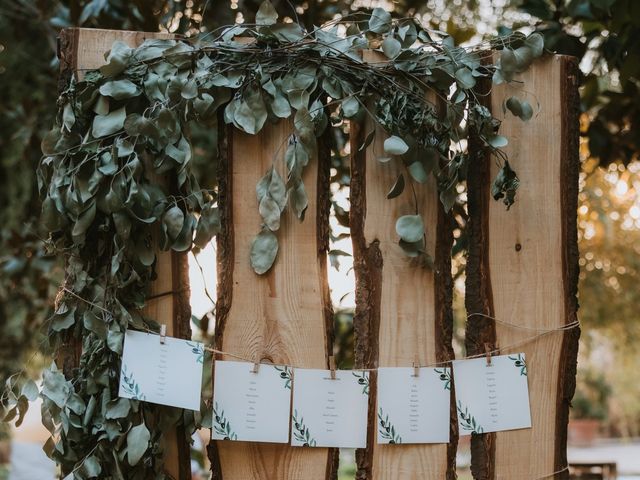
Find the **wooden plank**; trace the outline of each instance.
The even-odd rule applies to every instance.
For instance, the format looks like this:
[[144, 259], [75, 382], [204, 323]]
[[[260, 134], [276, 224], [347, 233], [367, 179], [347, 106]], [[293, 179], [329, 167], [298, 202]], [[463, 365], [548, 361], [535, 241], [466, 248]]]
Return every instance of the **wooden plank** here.
[[[386, 133], [379, 127], [373, 143], [364, 151], [358, 151], [366, 135], [374, 126], [370, 120], [366, 126], [351, 125], [352, 178], [351, 189], [351, 230], [354, 248], [354, 265], [356, 276], [356, 312], [354, 320], [356, 348], [356, 367], [371, 368], [386, 366], [411, 366], [416, 356], [423, 365], [453, 358], [452, 337], [451, 219], [443, 212], [434, 179], [423, 185], [416, 185], [417, 204], [426, 226], [427, 251], [435, 261], [433, 270], [410, 262], [400, 248], [394, 222], [400, 215], [416, 213], [413, 194], [409, 187], [398, 197], [392, 200], [386, 198], [387, 192], [403, 168], [398, 161], [384, 165], [377, 161], [375, 152], [382, 152]], [[451, 443], [436, 445], [377, 445], [376, 440], [376, 376], [372, 373], [369, 415], [368, 448], [357, 453], [358, 479], [455, 479], [455, 454], [457, 439], [457, 424], [452, 421]], [[365, 61], [376, 62], [383, 60], [380, 54], [368, 51], [363, 53]]]
[[[556, 329], [575, 321], [577, 312], [578, 259], [576, 221], [579, 164], [578, 153], [578, 121], [577, 62], [571, 57], [555, 56], [542, 58], [520, 77], [523, 83], [495, 86], [489, 103], [494, 116], [503, 120], [501, 131], [511, 142], [505, 151], [521, 182], [514, 205], [507, 211], [501, 203], [489, 199], [490, 182], [499, 169], [493, 159], [482, 153], [473, 160], [469, 174], [470, 249], [467, 270], [467, 313], [481, 312], [523, 327], [515, 328], [475, 316], [467, 323], [467, 346], [469, 354], [481, 351], [484, 340], [499, 347], [526, 342], [523, 346], [501, 350], [505, 353], [526, 352], [533, 428], [480, 436], [472, 440], [472, 471], [475, 479], [535, 479], [566, 468], [566, 440], [569, 403], [575, 388], [578, 329], [553, 333], [534, 341], [526, 341], [537, 333], [529, 329]], [[502, 111], [502, 101], [512, 95], [526, 96], [533, 106], [540, 102], [539, 112], [527, 123]], [[569, 478], [566, 470], [554, 478]]]
[[[327, 275], [329, 192], [329, 144], [326, 138], [320, 140], [318, 159], [312, 159], [306, 169], [303, 178], [309, 199], [306, 217], [301, 224], [288, 209], [284, 214], [278, 234], [280, 245], [276, 263], [266, 275], [259, 276], [254, 273], [249, 262], [250, 245], [261, 224], [256, 197], [256, 184], [276, 159], [276, 167], [285, 179], [282, 158], [294, 126], [290, 121], [267, 124], [258, 135], [252, 136], [224, 126], [220, 128], [220, 171], [219, 180], [222, 232], [218, 237], [218, 296], [216, 310], [216, 348], [252, 359], [257, 357], [264, 361], [313, 368], [328, 368], [328, 356], [333, 347], [332, 326], [333, 322]], [[214, 478], [218, 480], [281, 479], [334, 479], [337, 466], [337, 449], [291, 447], [287, 445], [212, 441], [209, 450]]]
[[[188, 266], [186, 253], [166, 252], [158, 252], [156, 267], [157, 280], [152, 283], [148, 302], [143, 312], [147, 316], [167, 325], [167, 335], [180, 338], [191, 338]], [[105, 63], [104, 55], [111, 47], [114, 41], [119, 40], [134, 48], [149, 38], [171, 38], [171, 34], [91, 29], [71, 28], [62, 31], [60, 37], [61, 85], [66, 85], [71, 74], [76, 74], [78, 79], [82, 79], [85, 71], [97, 68]], [[190, 467], [190, 451], [182, 427], [163, 436], [165, 453], [165, 471], [171, 478], [182, 479], [191, 478]], [[77, 363], [81, 349], [81, 340], [76, 340], [68, 347], [77, 354], [75, 360]], [[152, 180], [169, 187], [175, 182], [170, 178], [160, 178], [154, 176]]]

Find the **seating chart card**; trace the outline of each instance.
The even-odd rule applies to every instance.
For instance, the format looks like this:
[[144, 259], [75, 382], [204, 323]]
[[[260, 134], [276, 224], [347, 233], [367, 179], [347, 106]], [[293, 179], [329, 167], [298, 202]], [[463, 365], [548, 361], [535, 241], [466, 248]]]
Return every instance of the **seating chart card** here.
[[377, 443], [384, 444], [449, 443], [450, 419], [451, 372], [449, 368], [419, 368], [417, 377], [414, 368], [382, 368], [378, 368], [377, 400]]
[[201, 403], [201, 389], [204, 355], [204, 346], [200, 343], [169, 337], [162, 343], [158, 334], [127, 330], [125, 335], [119, 389], [119, 397], [145, 401], [170, 406], [199, 411]]
[[457, 403], [457, 414], [460, 434], [484, 433], [525, 428], [531, 428], [531, 423], [526, 361], [524, 353], [491, 357], [490, 364], [483, 358], [455, 361], [453, 363], [454, 379]]
[[291, 445], [296, 446], [323, 447], [366, 448], [367, 418], [369, 395], [369, 373], [364, 371], [335, 371], [336, 378], [332, 379], [328, 370], [294, 369], [293, 411], [291, 429]]
[[216, 361], [214, 375], [213, 418], [212, 439], [217, 440], [228, 440], [282, 443], [289, 443], [289, 423], [291, 403], [292, 370], [289, 366], [260, 365], [256, 373], [252, 363], [229, 361]]

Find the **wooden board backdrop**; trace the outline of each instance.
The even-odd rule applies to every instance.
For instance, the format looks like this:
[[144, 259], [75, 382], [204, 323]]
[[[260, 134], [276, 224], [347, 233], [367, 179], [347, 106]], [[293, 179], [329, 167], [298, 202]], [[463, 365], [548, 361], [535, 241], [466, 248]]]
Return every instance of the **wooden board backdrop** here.
[[[352, 180], [351, 185], [351, 230], [354, 248], [354, 264], [356, 276], [356, 312], [354, 320], [356, 347], [356, 367], [368, 368], [385, 367], [410, 367], [416, 358], [422, 366], [453, 358], [452, 339], [452, 284], [451, 271], [452, 219], [444, 213], [433, 177], [425, 185], [415, 185], [418, 210], [423, 217], [426, 228], [426, 250], [434, 261], [433, 268], [420, 266], [409, 260], [398, 244], [395, 222], [398, 216], [415, 213], [414, 197], [409, 185], [398, 198], [387, 200], [387, 193], [400, 173], [404, 174], [408, 183], [412, 181], [399, 161], [382, 164], [375, 158], [384, 151], [383, 143], [388, 135], [379, 126], [374, 141], [363, 151], [358, 150], [374, 124], [369, 120], [365, 126], [351, 125]], [[358, 452], [358, 479], [455, 479], [455, 455], [457, 439], [457, 426], [453, 412], [450, 444], [428, 445], [377, 445], [376, 375], [372, 373], [369, 412], [368, 449]], [[375, 52], [364, 52], [364, 60], [372, 63], [384, 61], [384, 56]]]
[[[188, 266], [186, 253], [166, 252], [158, 252], [156, 268], [157, 280], [152, 283], [149, 299], [144, 311], [145, 315], [167, 325], [167, 335], [180, 338], [191, 338]], [[114, 41], [122, 41], [134, 48], [150, 38], [172, 38], [170, 34], [92, 29], [69, 28], [62, 31], [59, 40], [59, 55], [61, 64], [60, 87], [64, 88], [73, 73], [80, 80], [86, 70], [98, 68], [105, 63], [104, 53], [109, 51]], [[190, 447], [181, 428], [164, 436], [165, 462], [165, 471], [172, 479], [191, 479], [190, 466]], [[76, 352], [73, 362], [77, 363], [81, 349], [81, 339], [73, 339], [66, 349]], [[156, 178], [152, 179], [169, 187], [174, 183], [171, 178]]]
[[[466, 305], [468, 313], [482, 313], [522, 327], [516, 328], [479, 316], [471, 317], [467, 323], [466, 342], [469, 354], [482, 353], [486, 343], [499, 348], [523, 342], [543, 330], [555, 329], [575, 321], [577, 313], [578, 258], [576, 220], [579, 163], [578, 154], [578, 119], [577, 64], [574, 58], [563, 56], [546, 56], [518, 78], [524, 83], [496, 86], [485, 101], [496, 117], [502, 119], [501, 133], [509, 139], [509, 144], [504, 150], [521, 182], [514, 205], [507, 211], [502, 203], [493, 201], [490, 196], [490, 185], [498, 170], [497, 163], [474, 143], [475, 154], [468, 175], [469, 203], [469, 257], [467, 267]], [[501, 353], [525, 352], [528, 366], [528, 377], [533, 428], [475, 436], [472, 440], [472, 472], [476, 480], [532, 480], [566, 468], [566, 445], [569, 404], [574, 392], [578, 335], [578, 328], [564, 332], [553, 333], [519, 347], [504, 349]], [[537, 111], [528, 123], [503, 112], [502, 102], [511, 95], [527, 98]], [[550, 478], [568, 478], [568, 472], [564, 471]]]
[[[469, 173], [469, 246], [466, 305], [468, 313], [480, 312], [532, 329], [558, 328], [576, 319], [577, 259], [576, 222], [578, 159], [578, 101], [576, 85], [577, 65], [572, 58], [557, 56], [538, 61], [523, 77], [526, 93], [517, 85], [495, 87], [486, 101], [496, 117], [504, 117], [502, 132], [511, 140], [506, 152], [522, 183], [515, 204], [508, 213], [502, 204], [490, 200], [490, 182], [496, 172], [495, 162], [473, 142], [475, 152]], [[326, 139], [319, 140], [319, 158], [313, 159], [304, 176], [311, 203], [303, 224], [286, 212], [279, 235], [281, 248], [274, 269], [258, 278], [249, 267], [249, 246], [260, 225], [254, 187], [292, 132], [290, 122], [279, 122], [253, 137], [227, 127], [220, 128], [221, 156], [219, 177], [223, 232], [218, 239], [218, 290], [216, 348], [265, 361], [292, 363], [304, 367], [326, 368], [332, 345], [332, 314], [327, 281], [329, 152]], [[436, 263], [431, 271], [411, 266], [399, 249], [394, 228], [396, 216], [412, 212], [413, 204], [407, 193], [389, 202], [385, 197], [398, 172], [392, 167], [378, 165], [373, 152], [382, 150], [383, 134], [363, 153], [357, 150], [367, 132], [352, 124], [352, 228], [356, 277], [356, 362], [359, 367], [410, 366], [416, 357], [424, 364], [452, 358], [451, 275], [450, 271], [451, 221], [442, 211], [433, 182], [418, 189], [418, 201], [427, 227], [427, 249]], [[513, 350], [527, 352], [533, 429], [476, 436], [472, 441], [472, 469], [475, 480], [532, 480], [566, 466], [566, 433], [569, 403], [574, 391], [578, 329], [551, 335]], [[333, 449], [308, 449], [266, 444], [212, 442], [209, 451], [215, 479], [334, 479], [338, 453]], [[375, 378], [373, 374], [368, 449], [358, 452], [358, 479], [454, 479], [456, 427], [453, 421], [450, 445], [380, 446], [375, 443]], [[153, 285], [154, 294], [175, 293], [158, 297], [148, 306], [148, 314], [168, 324], [170, 336], [189, 336], [188, 278], [185, 254], [162, 253], [158, 261], [159, 280]], [[115, 39], [136, 46], [147, 38], [167, 35], [69, 28], [61, 34], [61, 86], [70, 73], [98, 67]], [[481, 351], [485, 344], [505, 346], [530, 338], [532, 331], [502, 325], [485, 318], [474, 317], [467, 322], [467, 348], [469, 354]], [[174, 478], [188, 478], [188, 447], [178, 432], [167, 436], [167, 473]], [[539, 113], [528, 123], [502, 113], [502, 100], [513, 93], [526, 94], [533, 105], [540, 103]], [[76, 362], [80, 345], [72, 340], [63, 353], [64, 364]], [[365, 53], [365, 60], [377, 60], [373, 53]], [[555, 478], [568, 478], [565, 471]]]
[[[220, 170], [219, 179], [222, 232], [217, 238], [218, 278], [216, 317], [216, 348], [247, 358], [311, 368], [327, 368], [329, 355], [333, 348], [333, 321], [327, 274], [327, 260], [329, 225], [329, 170], [330, 152], [327, 138], [320, 138], [317, 158], [312, 158], [302, 177], [310, 200], [304, 221], [300, 222], [290, 210], [286, 210], [278, 233], [279, 251], [275, 264], [269, 272], [261, 276], [254, 274], [249, 261], [250, 245], [261, 224], [256, 197], [256, 184], [276, 160], [276, 167], [285, 179], [283, 156], [293, 129], [293, 122], [285, 121], [266, 125], [258, 135], [253, 136], [224, 125], [220, 119]], [[209, 452], [215, 480], [282, 479], [329, 479], [335, 477], [338, 458], [336, 449], [294, 447], [278, 444], [215, 441], [210, 444]]]

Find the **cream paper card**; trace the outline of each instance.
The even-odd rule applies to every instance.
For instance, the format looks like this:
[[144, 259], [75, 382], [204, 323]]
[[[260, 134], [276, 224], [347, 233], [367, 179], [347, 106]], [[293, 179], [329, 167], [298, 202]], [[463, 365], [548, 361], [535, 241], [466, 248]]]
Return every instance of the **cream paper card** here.
[[291, 429], [291, 446], [366, 448], [368, 403], [369, 399], [369, 373], [364, 371], [336, 370], [336, 379], [331, 379], [329, 370], [294, 369], [293, 411]]
[[119, 389], [119, 397], [145, 401], [165, 405], [199, 411], [201, 402], [201, 389], [204, 355], [204, 346], [200, 343], [165, 336], [165, 343], [161, 343], [159, 335], [150, 333], [128, 330], [125, 335]]
[[491, 357], [491, 362], [488, 366], [486, 358], [454, 361], [453, 368], [457, 407], [457, 414], [460, 434], [483, 433], [526, 428], [531, 428], [531, 423], [526, 361], [524, 353], [513, 354]]
[[451, 378], [450, 368], [431, 368], [423, 367], [418, 369], [418, 376], [415, 376], [414, 368], [378, 368], [377, 400], [377, 443], [385, 444], [449, 443]]
[[215, 361], [213, 404], [214, 404], [212, 438], [216, 440], [229, 440], [278, 443], [289, 443], [289, 423], [291, 403], [292, 370], [289, 366], [260, 365], [256, 373], [253, 372], [254, 365], [246, 362], [226, 361]]

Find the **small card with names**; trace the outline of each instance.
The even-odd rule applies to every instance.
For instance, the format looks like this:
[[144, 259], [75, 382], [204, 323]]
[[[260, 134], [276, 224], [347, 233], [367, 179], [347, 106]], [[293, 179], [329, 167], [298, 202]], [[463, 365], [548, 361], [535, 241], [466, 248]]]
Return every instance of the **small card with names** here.
[[303, 369], [294, 369], [293, 409], [291, 427], [291, 445], [296, 446], [323, 447], [366, 448], [367, 418], [369, 395], [369, 373], [364, 371], [339, 370], [335, 371], [335, 379], [331, 379], [331, 372], [327, 370]]
[[163, 344], [160, 335], [132, 330], [127, 330], [125, 335], [119, 389], [119, 397], [134, 399], [181, 408], [199, 411], [201, 402], [201, 390], [204, 356], [204, 347], [201, 343], [169, 337], [165, 337]]
[[292, 375], [292, 367], [260, 364], [256, 372], [252, 363], [231, 361], [215, 361], [213, 405], [214, 404], [212, 436], [213, 440], [226, 440], [283, 443], [289, 443], [289, 420], [291, 403]]
[[489, 364], [486, 358], [454, 361], [453, 367], [459, 429], [460, 435], [466, 435], [527, 428], [531, 427], [529, 395], [527, 377], [527, 366], [524, 352], [491, 357]]
[[451, 373], [450, 368], [419, 368], [416, 377], [414, 368], [382, 368], [378, 368], [377, 400], [377, 443], [382, 444], [400, 444], [449, 443], [450, 415]]

